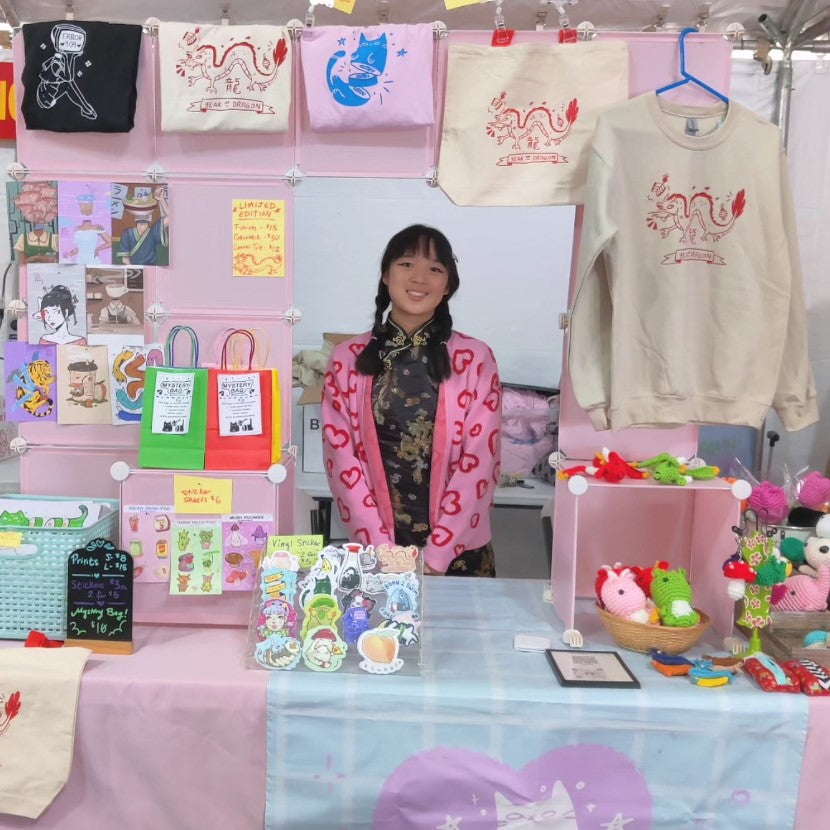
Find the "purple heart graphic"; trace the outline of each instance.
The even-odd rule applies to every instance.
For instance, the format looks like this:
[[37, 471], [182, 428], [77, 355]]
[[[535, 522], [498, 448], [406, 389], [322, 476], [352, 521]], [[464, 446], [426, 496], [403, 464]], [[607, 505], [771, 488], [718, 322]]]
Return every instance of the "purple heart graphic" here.
[[651, 826], [651, 797], [644, 777], [628, 757], [606, 746], [583, 744], [553, 750], [530, 762], [519, 771], [483, 754], [455, 748], [437, 748], [416, 754], [400, 765], [386, 780], [373, 815], [373, 830], [553, 830], [649, 830]]

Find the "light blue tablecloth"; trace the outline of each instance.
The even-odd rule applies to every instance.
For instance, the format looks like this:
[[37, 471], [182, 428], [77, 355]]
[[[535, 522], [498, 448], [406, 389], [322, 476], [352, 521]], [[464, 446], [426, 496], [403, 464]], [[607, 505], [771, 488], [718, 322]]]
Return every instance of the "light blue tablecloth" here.
[[[353, 830], [372, 827], [387, 830], [481, 830], [503, 826], [505, 830], [781, 830], [792, 828], [807, 724], [807, 699], [804, 695], [762, 693], [744, 676], [725, 688], [696, 688], [685, 678], [666, 678], [655, 671], [646, 656], [617, 649], [642, 684], [642, 690], [560, 688], [543, 654], [514, 651], [513, 634], [521, 632], [553, 633], [557, 648], [562, 627], [551, 606], [543, 601], [544, 583], [537, 581], [429, 578], [425, 588], [425, 631], [422, 677], [290, 674], [275, 673], [269, 678], [266, 830]], [[616, 649], [597, 618], [589, 611], [577, 617], [589, 648]]]

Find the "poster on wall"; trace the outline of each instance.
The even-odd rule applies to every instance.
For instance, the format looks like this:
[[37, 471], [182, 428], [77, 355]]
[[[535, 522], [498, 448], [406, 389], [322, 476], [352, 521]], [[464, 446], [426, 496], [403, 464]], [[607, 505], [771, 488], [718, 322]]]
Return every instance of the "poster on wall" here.
[[285, 277], [285, 272], [285, 200], [258, 200], [234, 199], [232, 207], [233, 277]]
[[58, 206], [58, 189], [56, 181], [11, 181], [6, 183], [10, 245], [19, 263], [58, 263], [59, 246], [57, 230]]
[[164, 361], [163, 348], [160, 344], [137, 344], [124, 342], [108, 344], [108, 363], [110, 371], [112, 424], [117, 425], [133, 423], [140, 423], [143, 407], [146, 366], [162, 366]]
[[109, 380], [107, 346], [62, 345], [57, 348], [58, 382], [58, 422], [62, 424], [111, 424], [111, 409], [109, 401]]
[[159, 27], [159, 49], [162, 131], [169, 132], [218, 131], [283, 132], [287, 131], [291, 97], [291, 39], [283, 27], [259, 25], [229, 26], [162, 22]]
[[5, 395], [7, 420], [14, 422], [57, 421], [57, 408], [55, 400], [56, 366], [56, 345], [32, 345], [18, 341], [6, 341], [4, 353]]
[[27, 300], [29, 309], [28, 330], [28, 339], [31, 344], [82, 345], [87, 343], [87, 328], [84, 274], [83, 265], [33, 264], [27, 267]]
[[88, 265], [107, 264], [112, 263], [112, 228], [111, 185], [107, 182], [92, 182], [60, 181], [58, 185], [58, 205], [59, 209], [58, 228], [60, 262]]
[[133, 342], [144, 342], [144, 273], [141, 267], [87, 267], [85, 271], [87, 326], [89, 342], [97, 344], [111, 342], [113, 337], [128, 338]]
[[153, 185], [145, 183], [113, 183], [111, 192], [112, 208], [113, 264], [143, 266], [148, 265], [169, 266], [169, 236], [170, 222], [168, 188], [166, 184]]

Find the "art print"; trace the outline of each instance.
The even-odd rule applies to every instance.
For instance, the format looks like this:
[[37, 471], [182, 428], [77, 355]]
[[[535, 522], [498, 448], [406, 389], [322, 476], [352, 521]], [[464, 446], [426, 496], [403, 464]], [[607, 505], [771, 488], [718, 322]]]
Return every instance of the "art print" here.
[[58, 230], [60, 262], [88, 265], [110, 264], [112, 260], [112, 224], [111, 187], [108, 182], [92, 182], [60, 181], [58, 185]]
[[58, 382], [57, 387], [58, 409], [58, 422], [62, 424], [111, 424], [109, 366], [106, 346], [60, 345], [57, 349]]
[[28, 337], [29, 343], [45, 345], [85, 345], [87, 340], [86, 302], [83, 265], [34, 264], [27, 267]]
[[87, 325], [89, 342], [99, 344], [115, 338], [130, 338], [135, 342], [144, 342], [144, 273], [142, 268], [129, 266], [125, 267], [93, 267], [85, 269]]
[[58, 208], [58, 186], [56, 181], [9, 181], [7, 185], [8, 217], [11, 248], [20, 264], [39, 263], [57, 263], [59, 259], [59, 242], [57, 230]]
[[124, 343], [107, 345], [112, 389], [111, 401], [113, 425], [140, 423], [143, 406], [146, 366], [162, 366], [164, 361], [163, 348], [159, 343], [150, 345]]
[[57, 375], [57, 359], [56, 346], [42, 345], [32, 345], [18, 341], [7, 341], [5, 345], [4, 360], [6, 416], [10, 422], [57, 421], [56, 387]]
[[173, 523], [171, 531], [173, 546], [170, 580], [170, 594], [207, 595], [217, 595], [222, 593], [222, 527], [220, 522], [184, 521], [179, 520]]
[[145, 183], [112, 183], [111, 188], [113, 251], [112, 264], [142, 266], [169, 266], [170, 246], [170, 208], [167, 184], [153, 185]]
[[173, 505], [124, 505], [122, 509], [121, 530], [122, 548], [132, 556], [134, 561], [134, 577], [137, 582], [168, 583], [170, 579], [171, 547], [171, 537], [174, 514]]

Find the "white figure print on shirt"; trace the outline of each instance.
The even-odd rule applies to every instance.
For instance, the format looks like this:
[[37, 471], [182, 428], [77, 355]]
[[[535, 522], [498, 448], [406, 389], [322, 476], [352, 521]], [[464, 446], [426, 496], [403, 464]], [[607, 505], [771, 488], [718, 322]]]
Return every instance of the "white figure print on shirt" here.
[[572, 800], [561, 781], [557, 780], [552, 787], [548, 798], [527, 804], [515, 805], [499, 792], [495, 792], [497, 827], [501, 830], [579, 830]]
[[[79, 67], [76, 60], [82, 55], [86, 44], [87, 34], [84, 29], [70, 23], [58, 23], [52, 29], [50, 37], [55, 52], [42, 63], [36, 96], [38, 104], [42, 109], [52, 109], [61, 98], [65, 97], [79, 109], [83, 117], [95, 121], [98, 117], [96, 109], [91, 105], [79, 87], [78, 82], [91, 67], [91, 63], [88, 59]], [[47, 44], [43, 43], [40, 49], [49, 50]]]
[[730, 192], [724, 197], [713, 196], [708, 185], [702, 188], [690, 187], [691, 195], [672, 189], [667, 173], [653, 183], [647, 199], [655, 207], [647, 213], [646, 224], [649, 229], [660, 233], [661, 239], [666, 239], [676, 232], [680, 234], [680, 244], [688, 247], [667, 254], [661, 264], [678, 264], [685, 261], [700, 261], [722, 265], [726, 264], [725, 259], [713, 250], [707, 250], [704, 245], [719, 241], [730, 232], [746, 208], [746, 192], [742, 187], [734, 196]]

